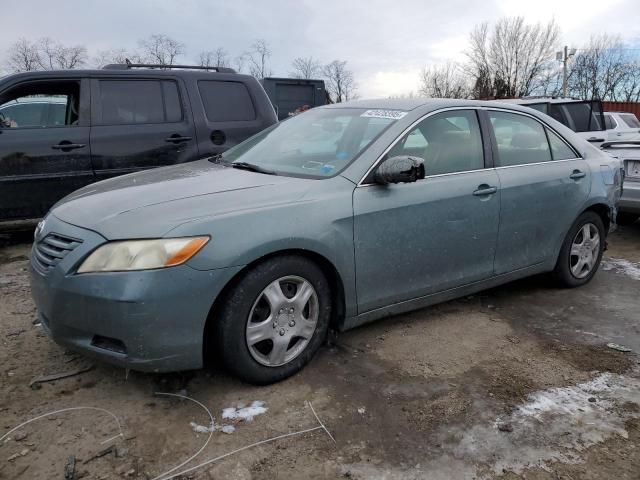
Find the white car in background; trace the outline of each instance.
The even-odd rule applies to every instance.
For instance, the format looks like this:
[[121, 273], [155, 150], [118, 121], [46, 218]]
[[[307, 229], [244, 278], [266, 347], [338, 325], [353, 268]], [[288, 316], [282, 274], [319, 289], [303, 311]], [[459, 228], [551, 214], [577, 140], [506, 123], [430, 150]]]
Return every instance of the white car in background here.
[[640, 122], [635, 114], [627, 112], [604, 112], [604, 119], [609, 141], [636, 141], [640, 140]]

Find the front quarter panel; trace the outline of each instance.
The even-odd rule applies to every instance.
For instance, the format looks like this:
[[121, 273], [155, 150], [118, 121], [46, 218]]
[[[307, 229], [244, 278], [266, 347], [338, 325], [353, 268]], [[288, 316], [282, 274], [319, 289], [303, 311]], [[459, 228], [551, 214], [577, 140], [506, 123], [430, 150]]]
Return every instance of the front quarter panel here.
[[199, 270], [210, 270], [234, 266], [244, 266], [273, 253], [288, 250], [306, 250], [325, 257], [334, 266], [342, 281], [345, 291], [346, 316], [353, 315], [356, 307], [354, 263], [352, 193], [355, 185], [347, 179], [338, 176], [331, 179], [316, 180], [303, 196], [289, 203], [265, 205], [201, 219], [184, 224], [169, 232], [166, 236], [183, 236], [209, 234], [212, 240], [187, 265]]

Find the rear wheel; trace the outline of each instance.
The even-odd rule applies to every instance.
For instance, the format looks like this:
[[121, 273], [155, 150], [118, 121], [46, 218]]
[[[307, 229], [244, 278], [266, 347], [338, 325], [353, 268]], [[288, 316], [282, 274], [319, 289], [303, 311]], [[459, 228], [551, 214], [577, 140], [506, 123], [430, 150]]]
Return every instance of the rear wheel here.
[[640, 215], [626, 212], [618, 212], [616, 216], [616, 223], [622, 226], [633, 224], [639, 217], [640, 219]]
[[595, 274], [599, 266], [604, 248], [605, 238], [605, 230], [601, 218], [595, 212], [585, 212], [578, 217], [567, 234], [560, 252], [554, 272], [555, 276], [562, 285], [568, 287], [576, 287], [588, 283]]
[[227, 296], [216, 321], [216, 338], [223, 362], [228, 369], [241, 379], [254, 384], [267, 384], [281, 380], [297, 372], [308, 363], [323, 343], [327, 333], [331, 314], [331, 293], [327, 280], [318, 266], [306, 258], [295, 256], [282, 256], [272, 258], [258, 265], [243, 275]]

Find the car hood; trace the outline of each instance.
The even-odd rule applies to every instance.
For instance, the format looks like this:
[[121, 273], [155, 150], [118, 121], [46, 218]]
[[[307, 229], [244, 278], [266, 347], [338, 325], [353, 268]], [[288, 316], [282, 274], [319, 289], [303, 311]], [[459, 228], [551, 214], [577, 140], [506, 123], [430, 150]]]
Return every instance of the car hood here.
[[128, 238], [147, 238], [160, 237], [182, 224], [202, 218], [231, 213], [246, 209], [265, 208], [298, 201], [305, 196], [316, 180], [262, 174], [221, 165], [202, 160], [195, 162], [145, 171], [111, 179], [86, 186], [64, 198], [53, 207], [52, 212], [59, 219], [76, 226], [92, 230], [110, 240]]

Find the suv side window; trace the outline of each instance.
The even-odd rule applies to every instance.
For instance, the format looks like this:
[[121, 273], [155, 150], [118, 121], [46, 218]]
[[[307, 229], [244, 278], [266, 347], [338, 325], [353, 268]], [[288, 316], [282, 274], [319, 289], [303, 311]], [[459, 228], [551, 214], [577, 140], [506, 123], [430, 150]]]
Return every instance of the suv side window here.
[[247, 121], [256, 119], [256, 114], [252, 100], [248, 90], [242, 82], [230, 81], [202, 80], [198, 82], [198, 87], [205, 111], [207, 119], [212, 122], [235, 121]]
[[99, 83], [100, 87], [100, 101], [101, 113], [98, 124], [109, 125], [164, 123], [177, 122], [182, 119], [182, 112], [176, 82], [169, 80], [108, 80], [100, 79]]
[[389, 151], [388, 157], [403, 155], [411, 155], [420, 157], [425, 160], [425, 170], [427, 176], [475, 170], [484, 168], [484, 153], [478, 118], [475, 110], [456, 110], [436, 114], [428, 117], [409, 132]]
[[529, 117], [519, 114], [496, 111], [489, 111], [488, 115], [493, 128], [497, 144], [499, 166], [509, 166], [542, 162], [551, 161], [552, 157], [544, 127], [537, 121]]
[[620, 114], [620, 117], [628, 127], [633, 128], [640, 128], [640, 122], [637, 117], [633, 114], [629, 113], [630, 114]]
[[73, 126], [78, 124], [79, 112], [80, 84], [76, 81], [67, 81], [63, 82], [38, 82], [30, 84], [22, 84], [3, 94], [0, 98], [0, 128], [38, 128], [62, 126]]
[[608, 114], [604, 114], [605, 124], [606, 131], [607, 130], [611, 130], [616, 128], [617, 124], [613, 118], [612, 115]]

